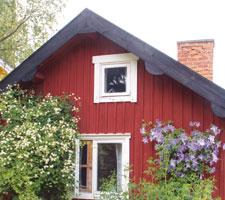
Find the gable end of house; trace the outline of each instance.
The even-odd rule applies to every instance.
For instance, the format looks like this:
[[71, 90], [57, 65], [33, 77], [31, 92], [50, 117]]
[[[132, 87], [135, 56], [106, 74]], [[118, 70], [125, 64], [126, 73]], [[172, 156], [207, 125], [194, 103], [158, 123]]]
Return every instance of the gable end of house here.
[[211, 102], [211, 106], [215, 114], [220, 117], [225, 117], [225, 90], [190, 69], [184, 65], [175, 60], [151, 46], [127, 32], [118, 27], [90, 10], [86, 9], [74, 19], [54, 36], [30, 56], [5, 78], [0, 83], [0, 89], [5, 89], [10, 84], [19, 83], [17, 82], [32, 80], [36, 73], [37, 69], [42, 63], [56, 52], [68, 42], [76, 36], [83, 33], [91, 33], [96, 32], [98, 33], [139, 57], [144, 61], [146, 70], [153, 75], [160, 75], [164, 74], [174, 79], [206, 99]]

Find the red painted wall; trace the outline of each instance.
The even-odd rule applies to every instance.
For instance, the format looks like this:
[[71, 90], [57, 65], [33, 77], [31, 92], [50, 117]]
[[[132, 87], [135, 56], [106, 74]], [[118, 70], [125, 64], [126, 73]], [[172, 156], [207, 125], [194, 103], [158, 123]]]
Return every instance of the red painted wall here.
[[[210, 103], [172, 79], [166, 76], [154, 76], [145, 71], [143, 62], [140, 60], [138, 63], [138, 96], [137, 103], [103, 103], [93, 104], [94, 82], [94, 67], [92, 63], [92, 56], [98, 55], [122, 53], [127, 51], [99, 35], [93, 34], [73, 40], [69, 43], [39, 69], [43, 74], [46, 80], [34, 86], [37, 91], [45, 93], [51, 92], [54, 95], [60, 95], [64, 93], [74, 93], [81, 98], [82, 104], [80, 114], [81, 119], [80, 124], [80, 129], [81, 133], [118, 133], [129, 132], [132, 134], [131, 141], [131, 155], [130, 159], [133, 167], [133, 174], [138, 180], [142, 175], [146, 165], [146, 159], [151, 155], [153, 155], [154, 149], [152, 144], [144, 145], [141, 137], [139, 131], [142, 119], [155, 121], [155, 119], [168, 120], [173, 120], [177, 127], [188, 128], [189, 121], [194, 120], [200, 121], [204, 129], [208, 127], [212, 123], [214, 123], [224, 130], [225, 126], [225, 120], [220, 119], [213, 114], [210, 107]], [[221, 159], [217, 167], [217, 185], [218, 189], [217, 193], [225, 200], [225, 155], [223, 151], [220, 156]], [[225, 133], [222, 133], [220, 137], [223, 142], [225, 142]]]

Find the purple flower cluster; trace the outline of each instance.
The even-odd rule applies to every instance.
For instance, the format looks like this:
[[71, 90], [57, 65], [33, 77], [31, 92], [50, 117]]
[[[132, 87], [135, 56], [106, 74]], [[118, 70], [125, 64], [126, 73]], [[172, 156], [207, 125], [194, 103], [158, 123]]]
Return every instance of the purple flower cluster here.
[[[219, 148], [221, 147], [221, 143], [216, 138], [217, 135], [220, 134], [220, 130], [216, 125], [211, 125], [210, 129], [204, 132], [198, 130], [196, 129], [200, 126], [200, 122], [190, 122], [189, 126], [190, 125], [193, 129], [190, 136], [188, 136], [183, 129], [176, 129], [172, 124], [168, 123], [163, 123], [157, 120], [155, 124], [147, 132], [145, 127], [142, 128], [141, 133], [143, 137], [143, 142], [146, 143], [153, 141], [157, 142], [156, 143], [156, 150], [159, 157], [159, 162], [161, 167], [166, 167], [168, 174], [182, 177], [191, 173], [196, 173], [201, 179], [206, 173], [215, 173], [215, 165], [218, 160]], [[225, 149], [225, 145], [223, 145], [223, 149]]]
[[140, 130], [140, 132], [143, 137], [143, 142], [146, 143], [150, 142], [155, 141], [159, 143], [162, 143], [164, 139], [164, 134], [169, 132], [173, 132], [175, 129], [175, 127], [169, 123], [165, 125], [160, 122], [162, 121], [156, 120], [156, 122], [154, 128], [150, 129], [150, 135], [146, 130], [146, 125], [143, 126]]
[[189, 124], [190, 127], [196, 127], [196, 128], [200, 127], [200, 122], [194, 121], [190, 121]]

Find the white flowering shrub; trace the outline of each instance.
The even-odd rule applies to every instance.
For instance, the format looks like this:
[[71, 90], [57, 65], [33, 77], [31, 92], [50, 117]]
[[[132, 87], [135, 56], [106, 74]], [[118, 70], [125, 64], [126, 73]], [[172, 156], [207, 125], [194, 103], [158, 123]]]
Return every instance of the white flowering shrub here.
[[71, 104], [71, 98], [76, 100], [74, 96], [55, 97], [48, 95], [44, 97], [36, 96], [33, 92], [22, 90], [17, 86], [8, 87], [8, 89], [0, 94], [0, 184], [0, 197], [9, 196], [13, 199], [28, 200], [44, 199], [53, 200], [69, 199], [74, 187], [74, 175], [75, 139], [78, 133], [77, 123], [79, 118], [73, 113], [78, 111], [77, 107]]

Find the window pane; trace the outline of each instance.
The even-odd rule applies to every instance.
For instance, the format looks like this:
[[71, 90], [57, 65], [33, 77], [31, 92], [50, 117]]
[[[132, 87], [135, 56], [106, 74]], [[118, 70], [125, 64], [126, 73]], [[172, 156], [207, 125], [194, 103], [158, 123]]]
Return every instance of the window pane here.
[[80, 189], [86, 189], [87, 187], [87, 168], [81, 168], [80, 173]]
[[98, 174], [97, 187], [98, 191], [104, 188], [100, 187], [102, 186], [103, 182], [107, 182], [111, 179], [115, 180], [110, 183], [114, 182], [111, 189], [117, 190], [119, 186], [120, 188], [121, 182], [121, 159], [122, 151], [121, 153], [122, 145], [120, 144], [114, 144], [108, 143], [110, 144], [98, 144]]
[[87, 144], [85, 144], [81, 146], [80, 149], [80, 164], [85, 165], [83, 164], [87, 164]]
[[126, 92], [126, 85], [127, 71], [127, 67], [118, 67], [114, 68], [105, 68], [105, 85], [104, 92], [107, 93], [125, 92]]

